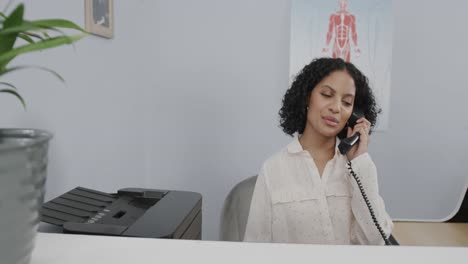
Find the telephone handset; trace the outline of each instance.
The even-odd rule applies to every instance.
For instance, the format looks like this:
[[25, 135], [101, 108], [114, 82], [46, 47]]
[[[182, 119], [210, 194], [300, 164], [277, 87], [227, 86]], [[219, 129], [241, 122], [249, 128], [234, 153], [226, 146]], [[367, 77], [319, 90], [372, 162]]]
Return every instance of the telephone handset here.
[[[378, 222], [376, 218], [372, 207], [364, 191], [364, 189], [360, 180], [356, 173], [353, 170], [351, 166], [351, 161], [348, 161], [347, 166], [348, 164], [348, 170], [355, 180], [358, 186], [362, 196], [369, 210], [369, 212], [375, 225], [383, 239], [386, 245], [398, 245], [398, 243], [391, 243], [385, 234], [382, 228]], [[360, 133], [356, 132], [355, 134], [349, 137], [342, 140], [338, 146], [340, 153], [344, 155], [359, 141]], [[355, 107], [351, 116], [348, 121], [348, 125], [352, 128], [356, 125], [357, 120], [364, 116], [364, 113], [359, 109]]]
[[[338, 147], [341, 154], [345, 155], [358, 141], [360, 136], [360, 135], [359, 131], [353, 135], [347, 138], [343, 139], [340, 143]], [[357, 120], [364, 116], [364, 114], [360, 109], [356, 108], [354, 108], [351, 116], [348, 121], [348, 126], [352, 128], [356, 125]]]

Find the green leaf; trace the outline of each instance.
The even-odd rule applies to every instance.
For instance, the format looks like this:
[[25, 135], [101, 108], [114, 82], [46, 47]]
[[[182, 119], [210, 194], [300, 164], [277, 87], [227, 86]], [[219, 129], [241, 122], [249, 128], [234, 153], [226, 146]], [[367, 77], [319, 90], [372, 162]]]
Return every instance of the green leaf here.
[[37, 25], [31, 24], [25, 21], [23, 21], [23, 23], [19, 25], [6, 28], [5, 28], [1, 31], [0, 32], [0, 36], [4, 35], [8, 35], [14, 33], [20, 33], [30, 31], [36, 31], [44, 29], [44, 27], [41, 27]]
[[55, 37], [31, 44], [24, 45], [6, 52], [2, 54], [0, 52], [0, 69], [4, 68], [8, 62], [18, 55], [30, 52], [47, 49], [59, 46], [66, 44], [70, 44], [82, 38], [88, 34], [79, 34], [81, 35], [65, 36]]
[[46, 20], [41, 20], [29, 21], [29, 23], [30, 23], [37, 26], [49, 28], [64, 28], [73, 29], [86, 33], [86, 31], [82, 28], [74, 23], [68, 20], [62, 19], [44, 19]]
[[58, 28], [74, 29], [82, 32], [86, 34], [86, 31], [74, 23], [70, 21], [62, 19], [50, 19], [46, 20], [26, 21], [25, 19], [22, 23], [12, 27], [5, 28], [4, 30], [0, 31], [0, 35], [5, 35], [13, 33], [29, 31], [34, 31], [46, 29], [51, 30], [59, 31]]
[[[23, 22], [24, 6], [23, 4], [19, 4], [9, 16], [2, 22], [3, 26], [2, 31], [7, 28], [12, 27], [13, 27], [22, 23]], [[18, 36], [18, 33], [14, 33], [6, 35], [0, 36], [0, 54], [6, 53], [6, 52], [10, 51], [14, 47], [16, 40]], [[4, 68], [7, 64], [8, 64], [9, 60], [6, 60], [2, 63], [0, 63], [0, 69]]]
[[[24, 6], [23, 4], [19, 4], [15, 10], [3, 21], [3, 27], [2, 31], [3, 31], [8, 28], [13, 27], [14, 27], [23, 23]], [[0, 54], [4, 53], [12, 49], [17, 38], [18, 33], [12, 33], [14, 34], [2, 35], [0, 37]]]
[[13, 85], [9, 83], [4, 82], [0, 82], [0, 86], [1, 85], [7, 86], [15, 90], [17, 90], [17, 88]]
[[36, 38], [42, 40], [46, 39], [45, 38], [41, 36], [38, 34], [37, 34], [30, 32], [24, 32], [22, 33], [28, 36]]
[[24, 4], [19, 4], [11, 14], [5, 19], [4, 26], [5, 28], [18, 25], [22, 23], [23, 22], [24, 8]]
[[34, 43], [34, 40], [27, 35], [23, 33], [21, 33], [17, 36], [20, 38], [28, 42], [28, 43], [32, 43], [30, 44]]
[[[45, 32], [48, 30], [57, 32], [64, 36], [66, 36], [66, 34], [61, 30], [58, 28], [63, 28], [59, 26], [55, 27], [52, 27], [38, 24], [28, 21], [25, 20], [19, 25], [12, 27], [6, 28], [1, 31], [0, 32], [0, 36], [15, 33], [22, 33], [34, 31]], [[87, 33], [87, 32], [80, 28], [76, 25], [71, 22], [74, 26], [72, 28]], [[51, 37], [47, 33], [47, 38]], [[64, 28], [71, 28], [71, 25], [70, 27], [62, 27]]]
[[65, 80], [56, 72], [46, 67], [33, 65], [24, 65], [22, 66], [17, 66], [0, 71], [0, 76], [5, 75], [8, 73], [10, 73], [18, 70], [27, 69], [37, 69], [45, 71], [50, 73], [60, 80], [60, 81], [65, 82]]
[[21, 95], [19, 94], [14, 90], [8, 89], [0, 89], [0, 93], [6, 93], [14, 95], [17, 99], [19, 99], [22, 104], [24, 109], [26, 110], [26, 106], [25, 101]]

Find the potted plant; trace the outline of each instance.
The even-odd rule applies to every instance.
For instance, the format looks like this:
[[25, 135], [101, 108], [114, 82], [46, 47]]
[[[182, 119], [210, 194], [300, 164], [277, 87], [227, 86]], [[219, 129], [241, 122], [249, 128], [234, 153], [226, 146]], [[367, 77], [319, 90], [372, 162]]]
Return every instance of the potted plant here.
[[[46, 175], [48, 142], [53, 137], [50, 132], [33, 129], [13, 129], [0, 129], [0, 245], [1, 262], [16, 264], [29, 262], [34, 243], [37, 228], [39, 221], [39, 209], [42, 205]], [[75, 42], [88, 34], [82, 28], [70, 21], [62, 19], [48, 19], [31, 21], [23, 19], [24, 5], [19, 3], [10, 14], [0, 13], [0, 95], [7, 94], [15, 96], [26, 108], [26, 102], [13, 84], [3, 81], [3, 77], [11, 72], [18, 71], [32, 66], [10, 66], [10, 62], [20, 55], [27, 53], [48, 49]], [[62, 30], [76, 30], [80, 33], [74, 35], [66, 35]], [[52, 73], [60, 79], [64, 80], [58, 74], [51, 70], [40, 66], [34, 66]]]

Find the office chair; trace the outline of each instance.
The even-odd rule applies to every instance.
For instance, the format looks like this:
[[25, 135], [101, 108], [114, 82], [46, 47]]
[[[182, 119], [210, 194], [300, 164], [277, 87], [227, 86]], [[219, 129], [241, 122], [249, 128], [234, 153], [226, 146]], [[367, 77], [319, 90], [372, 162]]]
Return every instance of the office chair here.
[[251, 176], [235, 185], [233, 189], [229, 193], [225, 199], [221, 215], [220, 232], [220, 241], [243, 241], [248, 216], [252, 197], [257, 177], [258, 176]]
[[[233, 188], [226, 197], [221, 214], [220, 233], [220, 241], [243, 241], [247, 220], [249, 213], [251, 201], [257, 177], [256, 175], [243, 180], [233, 187]], [[390, 234], [389, 240], [394, 245], [399, 245], [398, 241]]]

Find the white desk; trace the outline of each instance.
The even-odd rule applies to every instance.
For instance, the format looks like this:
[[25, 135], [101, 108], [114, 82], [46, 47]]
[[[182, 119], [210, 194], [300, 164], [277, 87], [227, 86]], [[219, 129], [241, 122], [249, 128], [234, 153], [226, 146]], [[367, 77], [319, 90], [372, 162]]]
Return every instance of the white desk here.
[[174, 240], [133, 238], [73, 235], [39, 233], [36, 241], [36, 245], [31, 264], [81, 264], [85, 263], [108, 264], [132, 264], [143, 263], [147, 264], [158, 263], [217, 263], [278, 263], [282, 264], [303, 263], [351, 263], [386, 263], [438, 263], [467, 263], [468, 257], [468, 248], [430, 247], [396, 247], [374, 246], [332, 246], [289, 244], [271, 244]]

